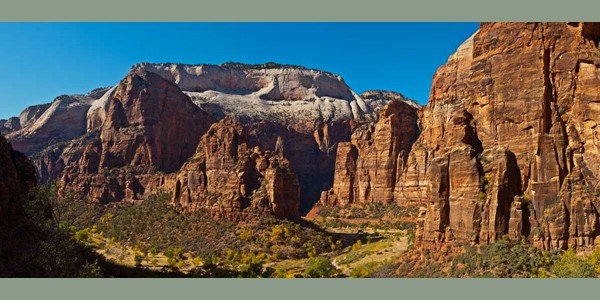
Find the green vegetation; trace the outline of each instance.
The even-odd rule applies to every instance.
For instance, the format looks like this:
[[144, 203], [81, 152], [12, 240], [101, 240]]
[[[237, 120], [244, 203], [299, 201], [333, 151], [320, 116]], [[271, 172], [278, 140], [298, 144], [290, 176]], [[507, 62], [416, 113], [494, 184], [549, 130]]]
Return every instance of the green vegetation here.
[[[492, 244], [480, 246], [457, 244], [434, 250], [415, 248], [414, 218], [417, 212], [416, 208], [400, 208], [390, 204], [372, 204], [350, 209], [324, 209], [319, 212], [324, 222], [343, 222], [347, 227], [327, 228], [328, 232], [308, 222], [297, 223], [250, 215], [243, 222], [215, 221], [206, 210], [181, 214], [168, 204], [169, 194], [160, 194], [150, 197], [141, 204], [126, 207], [105, 209], [92, 205], [68, 192], [60, 193], [55, 185], [44, 185], [33, 189], [24, 206], [25, 221], [17, 226], [27, 238], [19, 247], [23, 250], [21, 260], [4, 271], [11, 276], [34, 277], [248, 277], [256, 278], [277, 277], [303, 277], [318, 278], [348, 276], [357, 277], [568, 277], [576, 278], [600, 276], [600, 247], [588, 255], [572, 251], [547, 251], [536, 248], [526, 240], [514, 241], [504, 238]], [[400, 222], [402, 230], [381, 229], [387, 222]]]
[[204, 261], [216, 258], [236, 265], [245, 256], [262, 254], [269, 258], [281, 259], [294, 258], [304, 258], [331, 250], [331, 245], [336, 243], [324, 232], [295, 223], [262, 217], [255, 217], [243, 222], [215, 221], [208, 212], [198, 211], [187, 213], [180, 213], [168, 204], [169, 195], [159, 194], [150, 197], [141, 204], [129, 207], [116, 209], [108, 212], [102, 217], [98, 225], [99, 230], [103, 231], [107, 238], [113, 238], [118, 242], [131, 247], [146, 248], [155, 254], [161, 251], [169, 258], [180, 260], [184, 252], [191, 252]]
[[598, 249], [589, 257], [580, 257], [571, 249], [560, 254], [550, 268], [551, 273], [557, 277], [566, 278], [582, 278], [593, 277], [600, 274], [599, 270], [600, 264], [597, 257], [600, 257], [600, 249]]
[[308, 259], [308, 266], [305, 272], [305, 277], [312, 278], [328, 278], [333, 277], [337, 272], [337, 270], [328, 257], [316, 257]]
[[386, 230], [403, 230], [414, 231], [416, 226], [416, 219], [419, 208], [415, 206], [402, 206], [395, 203], [389, 203], [373, 202], [360, 205], [354, 205], [348, 208], [330, 207], [320, 207], [317, 213], [321, 218], [315, 221], [320, 225], [327, 228], [339, 228], [344, 227], [364, 229], [368, 228]]
[[456, 270], [456, 275], [460, 276], [465, 275], [469, 277], [536, 277], [550, 267], [549, 263], [553, 261], [558, 253], [543, 251], [534, 247], [529, 243], [523, 240], [518, 242], [502, 239], [499, 241], [486, 246], [482, 246], [479, 250], [471, 246], [466, 246], [466, 250], [464, 254], [458, 256], [457, 261], [465, 266], [463, 270]]
[[541, 278], [554, 277], [580, 278], [600, 276], [600, 248], [596, 248], [591, 255], [577, 255], [573, 250], [563, 251], [546, 251], [537, 248], [525, 240], [513, 241], [504, 238], [494, 243], [479, 247], [468, 245], [457, 245], [437, 251], [430, 251], [426, 249], [414, 250], [404, 254], [400, 260], [392, 264], [384, 264], [372, 272], [371, 277], [387, 276], [400, 277], [470, 277], [498, 278], [535, 277]]
[[482, 205], [483, 204], [484, 204], [487, 199], [487, 194], [489, 189], [490, 179], [489, 175], [484, 175], [479, 178], [479, 183], [480, 191], [478, 195]]
[[78, 243], [77, 239], [87, 243], [87, 232], [72, 231], [72, 226], [78, 222], [76, 212], [82, 205], [81, 201], [76, 201], [72, 194], [67, 193], [62, 197], [58, 197], [57, 186], [53, 185], [43, 185], [32, 190], [24, 207], [26, 223], [21, 224], [23, 243], [17, 265], [18, 269], [12, 270], [3, 270], [12, 276], [25, 277], [99, 277], [105, 275], [99, 264], [100, 258], [94, 255], [84, 246]]
[[381, 264], [382, 263], [373, 261], [356, 267], [351, 271], [350, 276], [354, 278], [361, 278], [370, 277]]
[[[156, 194], [145, 200], [141, 204], [107, 210], [97, 222], [95, 238], [105, 240], [98, 245], [103, 251], [125, 263], [156, 268], [162, 266], [165, 271], [184, 272], [192, 276], [212, 276], [216, 274], [233, 277], [273, 277], [275, 270], [265, 266], [273, 262], [288, 259], [304, 259], [318, 256], [324, 253], [341, 248], [341, 242], [334, 239], [332, 235], [307, 222], [301, 224], [257, 215], [248, 215], [241, 223], [222, 220], [216, 222], [208, 212], [201, 210], [192, 212], [180, 213], [167, 202], [170, 198], [168, 194]], [[119, 246], [134, 250], [119, 250]], [[143, 259], [149, 253], [153, 258]], [[82, 230], [82, 239], [87, 238]]]

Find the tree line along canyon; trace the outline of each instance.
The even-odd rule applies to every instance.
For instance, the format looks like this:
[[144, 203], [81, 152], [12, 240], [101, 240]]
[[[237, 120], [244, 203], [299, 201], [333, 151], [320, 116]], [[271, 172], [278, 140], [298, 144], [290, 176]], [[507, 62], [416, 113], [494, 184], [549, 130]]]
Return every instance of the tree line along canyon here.
[[599, 215], [600, 195], [600, 23], [483, 23], [434, 74], [428, 103], [424, 107], [396, 92], [373, 90], [357, 95], [338, 74], [276, 63], [201, 65], [139, 63], [114, 87], [96, 89], [85, 95], [60, 95], [50, 103], [25, 108], [19, 116], [0, 121], [0, 268], [1, 276], [32, 277], [112, 276], [119, 277], [596, 277], [600, 275]]

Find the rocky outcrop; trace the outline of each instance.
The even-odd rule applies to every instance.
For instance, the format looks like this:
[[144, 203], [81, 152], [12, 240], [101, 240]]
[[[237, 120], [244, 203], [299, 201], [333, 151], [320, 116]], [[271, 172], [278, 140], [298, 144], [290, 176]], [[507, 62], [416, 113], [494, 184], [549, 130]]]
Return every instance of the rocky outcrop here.
[[300, 185], [297, 177], [291, 169], [290, 162], [284, 158], [283, 142], [281, 138], [277, 139], [275, 151], [262, 151], [259, 146], [249, 148], [247, 130], [243, 125], [234, 122], [232, 118], [227, 117], [220, 122], [213, 125], [200, 142], [195, 155], [182, 167], [178, 174], [171, 176], [166, 180], [165, 189], [173, 193], [173, 204], [186, 210], [194, 210], [200, 208], [208, 209], [214, 217], [221, 218], [235, 219], [240, 218], [247, 209], [265, 211], [278, 218], [299, 219], [300, 193]]
[[97, 89], [85, 95], [63, 95], [54, 99], [52, 103], [28, 107], [20, 114], [19, 118], [13, 118], [18, 126], [13, 126], [13, 130], [7, 133], [7, 139], [11, 141], [15, 149], [29, 155], [36, 153], [50, 146], [71, 141], [71, 140], [79, 137], [86, 133], [87, 112], [93, 102], [97, 100], [107, 89]]
[[413, 144], [419, 134], [417, 123], [417, 108], [404, 101], [396, 100], [391, 100], [380, 112], [377, 124], [368, 123], [363, 125], [355, 130], [350, 142], [342, 142], [338, 145], [333, 188], [326, 192], [322, 193], [320, 204], [344, 206], [355, 203], [376, 202], [393, 202], [396, 198], [396, 191], [397, 175], [402, 174], [407, 164], [407, 158]]
[[337, 145], [339, 141], [349, 141], [351, 133], [357, 122], [372, 120], [374, 116], [372, 108], [350, 89], [340, 76], [328, 72], [295, 66], [281, 65], [271, 63], [256, 65], [229, 63], [218, 66], [210, 65], [157, 64], [141, 63], [132, 68], [153, 72], [178, 85], [199, 107], [220, 119], [227, 115], [234, 115], [236, 121], [248, 127], [249, 143], [251, 147], [258, 146], [264, 149], [274, 149], [277, 138], [282, 136], [286, 151], [285, 155], [299, 179], [302, 189], [302, 211], [307, 212], [319, 198], [321, 191], [332, 188]]
[[136, 200], [145, 193], [145, 185], [150, 184], [156, 174], [177, 171], [194, 152], [200, 138], [215, 120], [201, 110], [174, 84], [153, 73], [142, 71], [131, 72], [111, 93], [111, 97], [102, 108], [106, 117], [100, 127], [90, 131], [80, 138], [73, 141], [66, 146], [49, 148], [34, 157], [38, 169], [46, 173], [39, 173], [40, 178], [58, 178], [61, 184], [95, 201], [106, 203], [125, 199]]
[[10, 133], [21, 129], [21, 125], [18, 117], [12, 117], [7, 120], [0, 120], [0, 134], [5, 135]]
[[[374, 119], [373, 109], [349, 88], [340, 76], [328, 72], [301, 67], [270, 63], [258, 65], [231, 63], [215, 65], [154, 64], [143, 63], [132, 66], [129, 74], [154, 74], [181, 92], [197, 106], [217, 119], [231, 116], [248, 128], [248, 146], [258, 146], [262, 149], [274, 149], [278, 136], [283, 139], [285, 154], [302, 186], [302, 209], [305, 213], [318, 199], [322, 190], [331, 188], [338, 141], [349, 141], [351, 133], [357, 123]], [[97, 89], [85, 95], [60, 96], [51, 103], [26, 108], [19, 117], [20, 130], [5, 122], [1, 127], [15, 147], [33, 157], [40, 181], [62, 179], [66, 168], [80, 169], [90, 174], [104, 173], [116, 175], [115, 169], [130, 165], [133, 173], [139, 174], [153, 170], [173, 172], [192, 154], [196, 145], [189, 146], [200, 138], [179, 125], [184, 122], [176, 117], [149, 118], [129, 109], [127, 99], [136, 96], [122, 90], [127, 78], [120, 85], [110, 88]], [[140, 130], [146, 132], [150, 124], [140, 124], [142, 119], [163, 123], [161, 129], [174, 128], [171, 132], [135, 133]], [[181, 155], [164, 155], [165, 152], [173, 152], [176, 145], [165, 146], [165, 141], [158, 141], [163, 137], [167, 140], [185, 140]], [[171, 93], [162, 96], [160, 88], [146, 92], [147, 103], [154, 103], [151, 98], [172, 97]], [[372, 106], [376, 108], [396, 95], [381, 94]], [[97, 185], [100, 190], [104, 179], [95, 176], [96, 180], [86, 179], [86, 185]], [[116, 195], [118, 199], [122, 193], [112, 192], [97, 192], [92, 198], [97, 199], [99, 194]], [[156, 143], [144, 148], [146, 137]], [[139, 111], [158, 111], [149, 105]], [[119, 184], [106, 184], [117, 188], [123, 185], [123, 180], [119, 179]], [[106, 200], [112, 196], [102, 196]]]
[[24, 213], [24, 206], [27, 196], [28, 191], [36, 185], [36, 181], [34, 167], [26, 156], [12, 149], [11, 145], [0, 134], [0, 241], [0, 274], [6, 276], [12, 272], [21, 262], [22, 252], [28, 250], [22, 245], [22, 241], [28, 233], [25, 228], [25, 223], [26, 217]]
[[417, 102], [406, 97], [400, 93], [392, 91], [378, 90], [368, 90], [370, 91], [363, 92], [360, 96], [363, 100], [375, 113], [379, 113], [382, 108], [391, 101], [397, 101], [404, 102], [411, 106], [415, 107], [417, 110], [421, 107]]
[[600, 229], [598, 220], [600, 160], [597, 138], [600, 107], [600, 74], [599, 25], [586, 23], [482, 23], [479, 31], [464, 43], [445, 65], [439, 68], [433, 80], [429, 104], [422, 112], [422, 133], [410, 156], [416, 164], [404, 179], [417, 178], [422, 192], [426, 185], [427, 212], [423, 232], [423, 242], [439, 242], [451, 240], [478, 243], [489, 243], [506, 234], [513, 238], [525, 236], [536, 245], [547, 249], [584, 248], [593, 246]]

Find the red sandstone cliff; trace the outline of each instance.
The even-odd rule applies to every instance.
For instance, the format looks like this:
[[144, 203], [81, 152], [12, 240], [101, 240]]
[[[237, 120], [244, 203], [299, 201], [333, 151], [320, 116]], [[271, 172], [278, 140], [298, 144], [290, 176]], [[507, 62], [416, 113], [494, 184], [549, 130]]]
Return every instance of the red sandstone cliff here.
[[104, 202], [117, 201], [127, 198], [131, 200], [139, 199], [145, 192], [145, 184], [158, 172], [168, 172], [177, 171], [194, 152], [201, 137], [215, 120], [200, 109], [174, 84], [153, 73], [142, 71], [136, 71], [128, 74], [115, 89], [103, 108], [106, 117], [101, 126], [64, 146], [51, 147], [33, 157], [42, 178], [56, 178], [63, 186], [90, 198], [90, 200]]
[[208, 209], [217, 219], [223, 217], [231, 219], [239, 218], [246, 208], [267, 212], [278, 218], [299, 219], [300, 193], [300, 187], [297, 176], [291, 169], [290, 163], [283, 155], [283, 142], [279, 137], [275, 151], [262, 151], [259, 146], [249, 147], [248, 142], [247, 130], [242, 124], [236, 123], [229, 116], [221, 121], [213, 125], [201, 140], [195, 154], [181, 169], [176, 175], [168, 176], [162, 188], [172, 192], [174, 204], [187, 210], [202, 208]]
[[380, 110], [379, 121], [375, 124], [365, 124], [355, 130], [350, 142], [340, 142], [338, 146], [333, 188], [326, 192], [322, 193], [320, 205], [331, 205], [346, 206], [354, 203], [377, 202], [392, 202], [396, 197], [396, 189], [397, 175], [402, 174], [407, 164], [408, 155], [414, 142], [420, 133], [417, 124], [417, 108], [403, 101], [393, 100]]
[[[420, 203], [424, 207], [421, 227], [423, 243], [453, 242], [490, 243], [505, 235], [515, 239], [525, 236], [537, 246], [549, 249], [592, 246], [600, 232], [599, 214], [600, 160], [597, 125], [600, 120], [600, 49], [600, 24], [593, 23], [482, 23], [479, 31], [461, 45], [444, 66], [438, 69], [433, 79], [429, 104], [419, 111], [420, 135], [405, 158], [396, 160], [402, 167], [391, 168], [395, 152], [388, 152], [394, 139], [402, 136], [388, 129], [381, 140], [359, 130], [353, 134], [352, 144], [341, 144], [338, 150], [334, 188], [322, 197], [321, 204], [340, 205], [364, 201], [395, 201], [399, 203]], [[384, 128], [389, 121], [382, 116], [374, 128]], [[359, 179], [365, 174], [378, 174], [365, 180]], [[392, 170], [398, 170], [394, 178]]]

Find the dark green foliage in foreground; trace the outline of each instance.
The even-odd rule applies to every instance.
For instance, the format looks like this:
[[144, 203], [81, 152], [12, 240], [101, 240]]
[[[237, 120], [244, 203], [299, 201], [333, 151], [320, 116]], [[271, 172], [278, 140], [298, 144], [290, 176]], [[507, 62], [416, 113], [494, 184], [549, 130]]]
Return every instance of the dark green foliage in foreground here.
[[101, 213], [100, 209], [89, 204], [84, 200], [80, 200], [68, 193], [60, 196], [56, 185], [48, 184], [34, 188], [30, 193], [22, 210], [24, 215], [19, 218], [19, 224], [15, 224], [19, 234], [20, 240], [13, 242], [21, 247], [18, 257], [2, 257], [10, 262], [10, 267], [3, 267], [0, 273], [3, 277], [159, 277], [235, 277], [239, 276], [237, 271], [210, 264], [198, 267], [188, 274], [184, 274], [172, 269], [166, 269], [162, 271], [154, 271], [144, 268], [136, 268], [119, 265], [106, 260], [84, 244], [77, 242], [77, 238], [85, 240], [81, 235], [87, 231], [78, 229], [76, 225], [85, 226], [93, 224], [98, 218]]
[[105, 275], [97, 262], [98, 258], [89, 250], [75, 242], [70, 232], [70, 227], [73, 223], [74, 214], [64, 208], [69, 207], [73, 208], [77, 206], [74, 196], [68, 194], [63, 197], [58, 196], [57, 187], [53, 185], [43, 185], [32, 190], [23, 208], [25, 218], [22, 221], [21, 228], [25, 229], [20, 236], [21, 240], [21, 251], [18, 257], [8, 258], [15, 263], [12, 269], [4, 269], [5, 275], [12, 277], [100, 277]]

